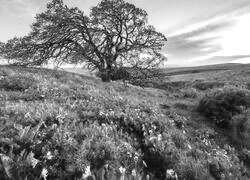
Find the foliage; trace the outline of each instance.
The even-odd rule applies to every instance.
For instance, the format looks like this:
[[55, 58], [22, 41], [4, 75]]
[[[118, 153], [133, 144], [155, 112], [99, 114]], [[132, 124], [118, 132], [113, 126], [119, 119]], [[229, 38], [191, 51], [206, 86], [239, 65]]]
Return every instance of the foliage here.
[[235, 143], [242, 146], [249, 148], [250, 148], [249, 140], [250, 136], [250, 113], [249, 109], [242, 113], [243, 114], [235, 115], [232, 119], [232, 123], [230, 124], [232, 128], [232, 138], [234, 142]]
[[233, 116], [234, 116], [243, 112], [243, 110], [250, 106], [250, 93], [248, 90], [237, 88], [232, 88], [228, 87], [230, 88], [217, 89], [213, 90], [213, 91], [206, 94], [200, 101], [198, 107], [198, 111], [202, 114], [209, 118], [217, 124], [223, 127], [228, 127]]
[[248, 83], [247, 84], [247, 89], [250, 90], [250, 82]]
[[198, 97], [198, 91], [194, 88], [190, 88], [186, 89], [182, 89], [181, 91], [183, 95], [184, 98], [190, 98], [194, 99]]
[[53, 59], [55, 64], [59, 66], [63, 63], [82, 64], [86, 65], [89, 69], [98, 69], [102, 76], [102, 81], [110, 81], [110, 77], [113, 72], [122, 67], [126, 66], [130, 67], [151, 68], [159, 65], [165, 58], [160, 52], [166, 41], [166, 37], [161, 33], [157, 32], [153, 26], [147, 24], [147, 15], [146, 11], [138, 8], [122, 0], [115, 1], [111, 0], [103, 0], [96, 6], [92, 8], [89, 16], [85, 15], [79, 8], [70, 8], [64, 4], [62, 0], [52, 0], [47, 6], [46, 10], [36, 16], [36, 20], [32, 25], [32, 30], [27, 36], [20, 38], [14, 38], [8, 41], [1, 49], [0, 54], [6, 59], [18, 64], [27, 65], [40, 65], [48, 63], [49, 59]]
[[36, 82], [35, 79], [30, 76], [25, 76], [18, 74], [17, 75], [5, 76], [1, 76], [0, 79], [0, 89], [3, 89], [7, 91], [24, 91], [30, 88], [34, 88], [36, 86]]
[[197, 81], [199, 82], [195, 82], [193, 86], [195, 88], [199, 90], [203, 90], [202, 91], [210, 89], [219, 88], [224, 86], [224, 83], [220, 82], [201, 82]]
[[[241, 160], [248, 157], [246, 153], [242, 154], [240, 160], [236, 151], [230, 146], [225, 147], [219, 146], [215, 140], [217, 134], [210, 129], [191, 129], [190, 120], [175, 112], [166, 115], [159, 107], [160, 96], [156, 101], [156, 91], [151, 92], [150, 90], [132, 86], [127, 88], [116, 82], [109, 84], [103, 83], [98, 80], [74, 74], [42, 69], [11, 67], [0, 67], [0, 72], [4, 71], [7, 78], [20, 73], [24, 76], [30, 75], [36, 79], [36, 87], [31, 90], [35, 94], [44, 95], [42, 101], [33, 96], [27, 101], [19, 98], [28, 91], [12, 91], [0, 90], [0, 95], [6, 97], [1, 99], [0, 104], [0, 171], [2, 179], [28, 179], [58, 179], [62, 180], [71, 179], [86, 179], [90, 176], [101, 179], [115, 179], [124, 178], [145, 179], [147, 175], [152, 179], [184, 179], [188, 180], [197, 179], [215, 179], [219, 177], [224, 177], [228, 179], [246, 178], [245, 167]], [[15, 97], [19, 101], [13, 101], [10, 97], [12, 92], [18, 92]]]

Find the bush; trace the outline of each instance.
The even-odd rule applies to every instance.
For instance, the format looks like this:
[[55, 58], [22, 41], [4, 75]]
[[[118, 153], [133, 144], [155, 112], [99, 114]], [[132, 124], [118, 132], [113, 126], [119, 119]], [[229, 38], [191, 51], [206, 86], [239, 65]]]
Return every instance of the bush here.
[[197, 82], [192, 86], [195, 88], [199, 90], [204, 91], [210, 89], [219, 88], [224, 86], [224, 83], [218, 82]]
[[144, 87], [151, 87], [159, 89], [161, 89], [173, 92], [179, 91], [179, 89], [185, 88], [187, 86], [188, 82], [184, 81], [170, 81], [166, 82], [165, 77], [161, 77], [160, 74], [158, 77], [145, 79], [139, 79], [133, 80], [132, 84], [137, 85]]
[[174, 105], [174, 107], [178, 109], [187, 110], [188, 109], [188, 105], [184, 102], [176, 102]]
[[25, 90], [36, 86], [36, 82], [35, 79], [29, 76], [19, 75], [13, 75], [9, 76], [4, 76], [4, 77], [0, 79], [0, 89], [3, 89], [7, 91], [25, 91]]
[[231, 126], [233, 131], [232, 132], [233, 141], [238, 144], [242, 145], [248, 148], [250, 148], [249, 137], [250, 139], [250, 111], [247, 111], [243, 113], [235, 116], [232, 118], [232, 122]]
[[[111, 72], [110, 76], [111, 80], [115, 81], [118, 80], [125, 80], [129, 79], [131, 75], [128, 69], [126, 68], [117, 68], [119, 69], [115, 69]], [[107, 72], [102, 72], [98, 71], [96, 74], [97, 77], [99, 77], [103, 78]]]
[[218, 89], [211, 92], [205, 95], [200, 101], [198, 107], [198, 111], [202, 114], [208, 118], [212, 120], [218, 125], [222, 126], [223, 127], [228, 127], [229, 124], [233, 116], [242, 113], [244, 109], [245, 109], [250, 106], [250, 92], [247, 90], [236, 88], [225, 88], [223, 89]]
[[248, 90], [250, 90], [250, 82], [248, 82], [247, 85], [246, 85]]
[[[89, 174], [96, 179], [121, 179], [117, 176], [125, 175], [124, 179], [130, 179], [132, 174], [136, 174], [135, 179], [146, 179], [147, 174], [152, 179], [184, 179], [188, 180], [203, 179], [217, 179], [223, 175], [228, 179], [240, 179], [245, 172], [237, 158], [237, 152], [221, 148], [214, 139], [217, 134], [209, 128], [199, 129], [195, 132], [185, 117], [173, 112], [169, 104], [161, 104], [159, 109], [158, 102], [146, 98], [144, 90], [140, 88], [140, 92], [129, 88], [125, 91], [117, 90], [116, 84], [103, 85], [76, 75], [55, 78], [51, 73], [46, 74], [34, 74], [39, 84], [37, 88], [29, 88], [23, 91], [1, 91], [0, 96], [0, 145], [0, 169], [1, 179], [47, 179], [59, 179], [63, 180], [72, 179], [84, 179]], [[186, 84], [185, 82], [169, 82], [168, 87], [177, 90]], [[247, 151], [241, 156], [245, 163], [250, 160], [249, 155]], [[189, 109], [188, 100], [179, 105], [185, 107], [185, 103]], [[163, 109], [169, 112], [167, 116]], [[182, 98], [182, 93], [178, 93]], [[243, 118], [240, 122], [245, 122]]]
[[198, 93], [196, 89], [195, 88], [191, 88], [189, 89], [185, 89], [181, 91], [183, 95], [184, 98], [196, 98], [198, 95]]

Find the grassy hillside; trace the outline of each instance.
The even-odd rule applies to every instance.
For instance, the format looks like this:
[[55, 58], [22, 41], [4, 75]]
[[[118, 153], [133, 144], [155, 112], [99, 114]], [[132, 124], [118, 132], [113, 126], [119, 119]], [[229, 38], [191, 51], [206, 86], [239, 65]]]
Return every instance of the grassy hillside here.
[[213, 90], [228, 87], [237, 87], [246, 90], [250, 88], [250, 78], [249, 69], [241, 68], [226, 69], [222, 68], [211, 71], [204, 70], [194, 73], [186, 70], [182, 70], [159, 80], [144, 82], [144, 88], [133, 85], [126, 87], [120, 82], [104, 83], [95, 78], [63, 71], [56, 71], [47, 69], [25, 68], [5, 66], [0, 66], [0, 154], [1, 161], [0, 172], [2, 179], [83, 179], [90, 175], [100, 178], [113, 179], [118, 179], [122, 176], [132, 179], [149, 176], [153, 179], [177, 179], [195, 180], [208, 179], [249, 179], [248, 167], [250, 158], [248, 147], [243, 144], [233, 142], [228, 130], [217, 127], [201, 113], [197, 109], [200, 99], [206, 94]]

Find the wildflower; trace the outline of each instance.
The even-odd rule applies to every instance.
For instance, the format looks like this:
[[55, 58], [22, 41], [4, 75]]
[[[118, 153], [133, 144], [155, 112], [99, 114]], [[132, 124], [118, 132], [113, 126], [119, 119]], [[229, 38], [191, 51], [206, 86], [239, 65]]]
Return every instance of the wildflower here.
[[191, 145], [189, 144], [187, 145], [189, 149], [192, 149]]
[[46, 155], [46, 158], [49, 160], [53, 158], [53, 156], [51, 152], [49, 150]]
[[114, 116], [115, 112], [113, 111], [111, 111], [109, 112], [110, 116]]
[[129, 152], [127, 152], [127, 155], [131, 158], [132, 158], [132, 154]]
[[29, 161], [33, 168], [36, 166], [39, 161], [39, 159], [38, 161], [35, 157], [34, 159], [34, 153], [32, 152], [30, 152], [27, 158], [28, 162]]
[[53, 124], [51, 127], [52, 129], [56, 129], [57, 128], [57, 124]]
[[157, 140], [160, 141], [162, 140], [162, 135], [160, 133], [157, 137]]
[[30, 117], [30, 113], [28, 113], [30, 112], [26, 113], [24, 117], [26, 118]]
[[136, 176], [136, 170], [134, 168], [132, 171], [132, 176]]
[[100, 117], [101, 116], [105, 115], [105, 113], [101, 111], [99, 113]]
[[222, 180], [223, 179], [225, 178], [225, 174], [222, 173], [221, 176]]
[[146, 129], [144, 123], [142, 126], [142, 130], [145, 131]]
[[137, 162], [138, 162], [139, 158], [139, 155], [136, 153], [134, 157], [134, 161]]
[[152, 140], [157, 139], [157, 137], [153, 136], [149, 138], [150, 141], [154, 141]]
[[120, 174], [124, 174], [126, 172], [126, 168], [125, 168], [121, 166], [119, 169], [119, 171], [122, 173]]
[[45, 180], [47, 180], [48, 172], [46, 168], [43, 168], [41, 173], [41, 177]]
[[166, 171], [167, 177], [168, 178], [176, 178], [177, 180], [177, 175], [175, 171], [173, 169], [169, 169]]
[[85, 169], [85, 171], [82, 177], [85, 178], [89, 177], [90, 175], [91, 177], [91, 173], [90, 166], [87, 166]]

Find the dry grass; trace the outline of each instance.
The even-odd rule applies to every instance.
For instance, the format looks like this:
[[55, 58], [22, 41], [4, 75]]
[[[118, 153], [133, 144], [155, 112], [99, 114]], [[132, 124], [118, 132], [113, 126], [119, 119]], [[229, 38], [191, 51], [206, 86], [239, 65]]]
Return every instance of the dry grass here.
[[[0, 77], [8, 78], [20, 74], [34, 78], [34, 85], [25, 87], [25, 90], [19, 91], [15, 89], [7, 90], [3, 86], [0, 90], [0, 120], [1, 125], [0, 156], [7, 158], [12, 162], [17, 162], [12, 165], [16, 173], [12, 174], [5, 169], [0, 168], [0, 173], [4, 173], [3, 178], [21, 179], [29, 178], [38, 180], [43, 169], [48, 170], [48, 179], [80, 179], [86, 174], [86, 170], [90, 167], [90, 173], [95, 174], [106, 171], [111, 175], [122, 176], [121, 168], [125, 169], [126, 175], [131, 176], [136, 173], [136, 179], [147, 174], [154, 179], [166, 179], [166, 175], [171, 179], [169, 172], [174, 171], [178, 178], [187, 180], [213, 178], [224, 176], [229, 179], [246, 176], [243, 172], [246, 168], [240, 161], [238, 154], [226, 139], [221, 138], [226, 136], [206, 122], [202, 116], [194, 110], [199, 100], [209, 89], [202, 91], [193, 87], [193, 81], [197, 80], [198, 75], [192, 79], [185, 79], [184, 76], [175, 81], [171, 77], [160, 82], [151, 82], [153, 87], [140, 87], [132, 85], [126, 87], [120, 82], [103, 83], [97, 78], [66, 72], [35, 68], [25, 68], [2, 66], [0, 70]], [[227, 85], [235, 85], [228, 74], [222, 81]], [[209, 79], [207, 74], [205, 81], [217, 81], [214, 76]], [[238, 75], [246, 73], [248, 71], [237, 69]], [[36, 160], [41, 162], [33, 166], [31, 161]], [[246, 82], [243, 78], [239, 83], [246, 86]], [[4, 166], [11, 167], [8, 163]], [[18, 174], [18, 178], [14, 177]]]

